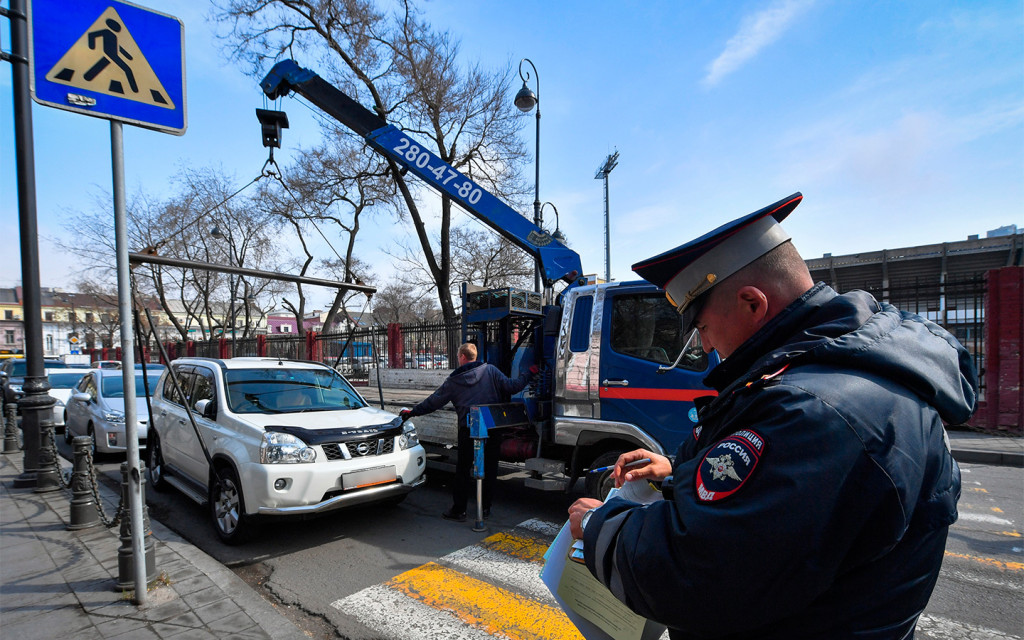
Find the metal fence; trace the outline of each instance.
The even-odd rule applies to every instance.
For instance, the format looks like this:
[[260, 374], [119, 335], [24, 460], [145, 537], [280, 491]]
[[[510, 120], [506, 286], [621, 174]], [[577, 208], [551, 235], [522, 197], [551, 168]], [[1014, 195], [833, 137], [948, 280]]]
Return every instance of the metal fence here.
[[[359, 328], [346, 332], [313, 334], [312, 340], [296, 335], [272, 335], [239, 339], [214, 340], [193, 343], [194, 355], [204, 357], [261, 356], [320, 361], [335, 367], [357, 384], [366, 383], [370, 368], [376, 364], [385, 368], [412, 369], [452, 369], [457, 365], [456, 352], [462, 340], [460, 318], [449, 322], [407, 324], [384, 327]], [[948, 275], [944, 282], [935, 277], [917, 277], [891, 280], [885, 288], [875, 281], [857, 284], [846, 282], [839, 293], [861, 288], [882, 301], [889, 302], [902, 310], [918, 314], [945, 328], [968, 349], [981, 378], [981, 397], [984, 398], [985, 343], [984, 337], [987, 282], [984, 274]], [[172, 358], [187, 354], [186, 344], [180, 343], [171, 348]]]

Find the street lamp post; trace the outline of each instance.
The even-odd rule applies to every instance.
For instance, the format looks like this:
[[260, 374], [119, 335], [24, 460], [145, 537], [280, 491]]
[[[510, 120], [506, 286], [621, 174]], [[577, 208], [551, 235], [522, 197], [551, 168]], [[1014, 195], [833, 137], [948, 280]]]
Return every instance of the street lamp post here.
[[[514, 101], [515, 106], [522, 112], [527, 113], [536, 107], [535, 174], [534, 224], [542, 229], [542, 209], [539, 196], [540, 156], [540, 121], [541, 115], [539, 107], [539, 75], [535, 66], [529, 58], [523, 58], [519, 65], [519, 74], [523, 82], [523, 86], [516, 95]], [[524, 76], [523, 63], [528, 63], [533, 70], [533, 76], [537, 89], [536, 93], [526, 86], [531, 74], [527, 71]], [[535, 290], [541, 291], [541, 272], [539, 262], [535, 261], [534, 272]]]

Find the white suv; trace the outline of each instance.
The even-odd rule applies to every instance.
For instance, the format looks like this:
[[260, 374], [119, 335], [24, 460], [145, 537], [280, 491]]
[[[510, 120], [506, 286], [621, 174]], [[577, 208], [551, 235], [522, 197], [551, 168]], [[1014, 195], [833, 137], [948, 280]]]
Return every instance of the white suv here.
[[[175, 360], [161, 378], [153, 402], [154, 423], [148, 442], [149, 485], [160, 492], [171, 484], [199, 502], [209, 502], [211, 519], [220, 538], [227, 543], [239, 543], [252, 532], [255, 516], [321, 513], [344, 506], [373, 502], [400, 503], [409, 491], [425, 482], [425, 454], [411, 422], [403, 423], [396, 415], [371, 407], [342, 376], [325, 364], [269, 358], [241, 358], [225, 359], [187, 358]], [[191, 407], [193, 424], [185, 407]]]

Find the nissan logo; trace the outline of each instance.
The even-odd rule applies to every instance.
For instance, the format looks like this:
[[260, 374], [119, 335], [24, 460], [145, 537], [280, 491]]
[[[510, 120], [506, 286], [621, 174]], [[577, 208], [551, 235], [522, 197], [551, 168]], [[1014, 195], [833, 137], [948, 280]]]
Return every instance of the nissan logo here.
[[365, 442], [360, 442], [356, 447], [357, 452], [360, 456], [364, 456], [368, 454], [371, 448], [369, 443]]

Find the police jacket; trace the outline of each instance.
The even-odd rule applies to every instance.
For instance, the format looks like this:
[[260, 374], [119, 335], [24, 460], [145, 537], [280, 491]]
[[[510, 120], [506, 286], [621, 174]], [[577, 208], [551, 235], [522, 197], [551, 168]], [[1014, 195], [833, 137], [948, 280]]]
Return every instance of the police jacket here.
[[643, 507], [615, 498], [592, 514], [584, 533], [586, 563], [592, 573], [635, 612], [669, 625], [671, 638], [909, 638], [937, 580], [949, 525], [956, 520], [961, 474], [949, 451], [943, 423], [963, 424], [975, 409], [977, 378], [967, 352], [949, 333], [922, 317], [903, 312], [858, 290], [841, 296], [820, 282], [768, 323], [704, 379], [719, 394], [699, 411], [700, 421], [676, 454], [668, 499]]
[[497, 368], [490, 364], [479, 361], [474, 361], [461, 366], [454, 370], [435, 392], [411, 409], [411, 416], [428, 414], [441, 408], [450, 401], [455, 406], [459, 428], [467, 428], [467, 417], [470, 406], [507, 402], [513, 394], [522, 390], [529, 381], [530, 375], [529, 371], [524, 371], [518, 378], [512, 379], [507, 377]]

